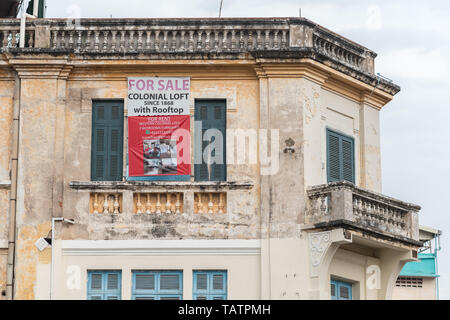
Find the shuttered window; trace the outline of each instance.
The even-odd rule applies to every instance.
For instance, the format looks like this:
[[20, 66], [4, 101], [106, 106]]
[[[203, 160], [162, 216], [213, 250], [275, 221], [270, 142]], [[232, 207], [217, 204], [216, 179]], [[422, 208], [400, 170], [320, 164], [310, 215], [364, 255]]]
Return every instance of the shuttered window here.
[[193, 298], [195, 300], [227, 300], [227, 271], [194, 271]]
[[137, 300], [182, 300], [182, 272], [178, 271], [133, 271], [132, 299]]
[[117, 101], [96, 101], [93, 103], [92, 120], [92, 136], [91, 159], [91, 181], [121, 181], [123, 174], [123, 131], [124, 115], [123, 102]]
[[[201, 148], [202, 160], [202, 164], [195, 164], [194, 169], [195, 181], [226, 181], [226, 102], [222, 100], [197, 100], [195, 103], [195, 121], [200, 121], [202, 125], [202, 129], [201, 136], [196, 134], [196, 139], [200, 140], [195, 142], [195, 148]], [[210, 153], [212, 158], [221, 159], [220, 163], [212, 163], [204, 158], [204, 152], [207, 147], [214, 142], [217, 148], [213, 149]], [[209, 139], [203, 140], [205, 133], [210, 129], [217, 129], [221, 134], [221, 139], [215, 140], [219, 138], [213, 136]]]
[[331, 291], [331, 299], [334, 300], [352, 300], [352, 284], [340, 281], [335, 280], [331, 280], [331, 285], [330, 283]]
[[327, 129], [327, 178], [328, 182], [332, 182], [345, 180], [350, 182], [355, 183], [355, 167], [354, 144], [353, 138], [343, 135], [329, 129]]
[[88, 271], [87, 298], [89, 300], [121, 300], [121, 271]]

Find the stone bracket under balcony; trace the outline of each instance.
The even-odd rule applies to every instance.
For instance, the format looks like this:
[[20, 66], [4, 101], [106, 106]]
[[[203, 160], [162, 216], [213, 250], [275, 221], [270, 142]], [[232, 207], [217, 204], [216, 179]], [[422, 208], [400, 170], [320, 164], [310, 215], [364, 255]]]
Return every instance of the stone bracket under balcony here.
[[311, 187], [307, 191], [308, 200], [302, 230], [331, 230], [335, 228], [342, 228], [359, 231], [369, 236], [416, 246], [420, 246], [418, 231], [418, 213], [421, 208], [416, 205], [408, 203], [358, 187], [349, 182], [342, 181]]

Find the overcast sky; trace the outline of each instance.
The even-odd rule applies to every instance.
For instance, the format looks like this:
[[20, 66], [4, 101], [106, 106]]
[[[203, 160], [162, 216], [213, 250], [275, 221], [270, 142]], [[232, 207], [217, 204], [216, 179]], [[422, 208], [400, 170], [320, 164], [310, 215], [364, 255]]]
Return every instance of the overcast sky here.
[[[447, 201], [450, 197], [450, 108], [449, 104], [450, 90], [450, 1], [440, 0], [431, 1], [399, 0], [394, 1], [380, 0], [366, 1], [330, 0], [326, 1], [264, 0], [223, 0], [222, 17], [267, 17], [298, 16], [300, 6], [303, 16], [377, 52], [376, 71], [389, 78], [401, 86], [402, 90], [381, 112], [381, 143], [383, 178], [383, 193], [396, 198], [421, 205], [420, 224], [443, 230], [442, 249], [439, 254], [440, 289], [441, 299], [450, 299], [450, 259], [449, 255], [450, 215]], [[94, 17], [98, 18], [153, 17], [218, 17], [220, 0], [128, 0], [124, 1], [92, 0], [47, 0], [47, 17]]]

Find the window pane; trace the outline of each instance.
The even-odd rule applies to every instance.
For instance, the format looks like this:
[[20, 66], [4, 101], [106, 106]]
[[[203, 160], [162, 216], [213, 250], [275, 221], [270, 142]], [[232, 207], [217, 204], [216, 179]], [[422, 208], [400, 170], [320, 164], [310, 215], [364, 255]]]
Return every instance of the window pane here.
[[92, 274], [91, 279], [91, 289], [96, 290], [101, 290], [102, 288], [102, 274]]
[[178, 290], [179, 288], [179, 275], [161, 275], [160, 278], [160, 289], [163, 290]]
[[154, 279], [154, 275], [149, 275], [137, 274], [136, 277], [136, 289], [149, 290], [154, 290], [155, 288]]
[[107, 285], [108, 290], [111, 290], [118, 289], [119, 283], [118, 278], [118, 274], [108, 274]]
[[213, 290], [223, 290], [223, 282], [224, 278], [223, 275], [213, 275]]
[[207, 290], [207, 274], [205, 273], [201, 273], [203, 274], [197, 274], [197, 289], [200, 290]]

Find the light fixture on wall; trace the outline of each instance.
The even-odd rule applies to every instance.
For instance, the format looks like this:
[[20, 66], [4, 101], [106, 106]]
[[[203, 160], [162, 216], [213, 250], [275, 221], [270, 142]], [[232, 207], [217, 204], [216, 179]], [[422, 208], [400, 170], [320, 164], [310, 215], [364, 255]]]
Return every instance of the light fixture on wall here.
[[294, 149], [295, 142], [292, 138], [288, 138], [290, 139], [285, 140], [285, 144], [284, 153], [295, 153], [295, 147]]

